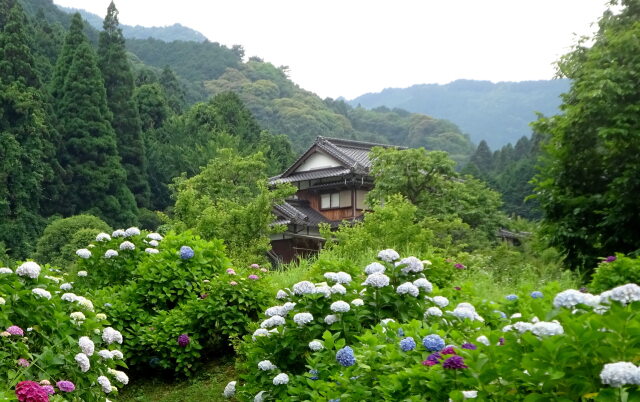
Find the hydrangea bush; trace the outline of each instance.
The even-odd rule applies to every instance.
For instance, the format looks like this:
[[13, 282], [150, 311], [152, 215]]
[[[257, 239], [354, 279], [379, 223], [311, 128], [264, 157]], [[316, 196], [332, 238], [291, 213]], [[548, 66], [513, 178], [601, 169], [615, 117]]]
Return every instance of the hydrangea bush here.
[[0, 376], [0, 399], [27, 401], [63, 400], [104, 401], [107, 396], [116, 395], [118, 389], [128, 383], [128, 376], [118, 368], [126, 368], [121, 350], [124, 339], [119, 332], [110, 327], [110, 318], [100, 306], [95, 305], [90, 299], [75, 293], [68, 281], [68, 274], [47, 265], [41, 266], [31, 260], [15, 266], [0, 268]]
[[640, 286], [628, 284], [597, 294], [572, 289], [552, 291], [553, 287], [522, 293], [505, 292], [502, 300], [466, 299], [461, 291], [426, 286], [417, 258], [400, 259], [387, 250], [380, 254], [381, 261], [365, 267], [363, 276], [349, 281], [340, 273], [327, 273], [324, 283], [301, 282], [276, 294], [280, 305], [268, 308], [253, 334], [246, 337], [240, 349], [246, 359], [239, 364], [240, 379], [224, 393], [240, 400], [463, 400], [467, 399], [492, 400], [499, 394], [507, 400], [545, 401], [552, 400], [633, 400], [640, 397], [640, 370], [637, 357], [640, 353]]

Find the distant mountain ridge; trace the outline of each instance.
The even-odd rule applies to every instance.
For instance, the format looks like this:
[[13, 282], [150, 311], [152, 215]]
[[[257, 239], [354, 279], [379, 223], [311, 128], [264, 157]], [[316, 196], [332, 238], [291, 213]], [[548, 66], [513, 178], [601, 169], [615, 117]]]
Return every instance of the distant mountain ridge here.
[[560, 94], [569, 90], [570, 81], [565, 79], [493, 83], [489, 81], [457, 80], [445, 85], [435, 84], [427, 84], [415, 85], [408, 88], [389, 88], [377, 93], [367, 93], [347, 102], [353, 106], [359, 105], [366, 108], [373, 109], [381, 106], [404, 109], [414, 113], [422, 113], [437, 118], [449, 120], [459, 126], [476, 144], [485, 139], [494, 150], [508, 143], [515, 144], [520, 137], [532, 135], [528, 124], [536, 119], [536, 111], [546, 115], [552, 115], [558, 112], [558, 108], [561, 103]]
[[[206, 36], [199, 32], [191, 28], [176, 23], [170, 26], [160, 27], [145, 27], [138, 25], [132, 26], [120, 24], [123, 34], [126, 39], [141, 39], [154, 38], [165, 42], [180, 41], [186, 41], [201, 42], [207, 40]], [[92, 26], [98, 30], [102, 30], [103, 18], [95, 14], [86, 11], [86, 10], [58, 6], [56, 6], [66, 13], [73, 13], [77, 12]]]

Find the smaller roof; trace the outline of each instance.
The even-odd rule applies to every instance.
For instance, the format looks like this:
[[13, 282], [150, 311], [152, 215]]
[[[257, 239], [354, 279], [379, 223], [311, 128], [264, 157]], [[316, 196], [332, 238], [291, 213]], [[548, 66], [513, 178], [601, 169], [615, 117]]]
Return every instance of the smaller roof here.
[[315, 170], [300, 172], [296, 172], [289, 176], [283, 178], [279, 177], [282, 175], [275, 176], [269, 179], [270, 182], [274, 184], [280, 183], [293, 182], [323, 178], [333, 177], [345, 175], [349, 174], [352, 170], [341, 167], [334, 167], [332, 168]]
[[[285, 222], [298, 225], [305, 225], [311, 227], [317, 227], [322, 223], [328, 224], [332, 227], [338, 227], [342, 222], [342, 220], [333, 221], [328, 219], [318, 211], [312, 208], [307, 200], [288, 200], [283, 204], [274, 206], [275, 212], [278, 216], [277, 222], [285, 224]], [[357, 220], [361, 220], [361, 216], [354, 219]]]

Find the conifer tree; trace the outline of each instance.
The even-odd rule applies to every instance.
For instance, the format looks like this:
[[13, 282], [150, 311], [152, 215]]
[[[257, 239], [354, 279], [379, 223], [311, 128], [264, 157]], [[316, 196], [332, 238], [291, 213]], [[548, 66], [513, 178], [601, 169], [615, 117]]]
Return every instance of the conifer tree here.
[[65, 79], [68, 73], [76, 50], [80, 44], [87, 41], [87, 39], [83, 32], [83, 24], [82, 19], [79, 13], [75, 13], [72, 18], [71, 24], [67, 34], [61, 51], [58, 57], [50, 88], [52, 96], [56, 102], [60, 101], [63, 95], [63, 88]]
[[[64, 215], [71, 215], [85, 212], [101, 217], [113, 225], [130, 225], [136, 221], [137, 210], [134, 197], [126, 185], [126, 173], [122, 166], [117, 152], [116, 137], [110, 122], [111, 115], [107, 107], [104, 83], [97, 62], [95, 53], [82, 33], [80, 21], [80, 42], [72, 56], [70, 65], [63, 67], [67, 72], [57, 105], [57, 112], [63, 141], [59, 158], [65, 173], [66, 190], [64, 203], [61, 207]], [[74, 16], [75, 31], [70, 32], [63, 51], [68, 50], [78, 32], [77, 16]], [[56, 76], [61, 76], [61, 72], [56, 70]]]
[[111, 2], [104, 20], [103, 29], [99, 38], [98, 61], [105, 83], [107, 98], [107, 103], [113, 117], [111, 122], [116, 134], [118, 151], [121, 158], [121, 163], [127, 173], [127, 185], [136, 198], [137, 204], [141, 207], [148, 206], [150, 193], [146, 170], [146, 163], [144, 143], [142, 135], [141, 123], [137, 107], [134, 100], [134, 79], [126, 55], [125, 42], [122, 31], [119, 27], [118, 12], [113, 2]]
[[186, 103], [186, 95], [185, 91], [174, 72], [170, 68], [169, 66], [165, 66], [159, 78], [159, 82], [165, 91], [170, 107], [174, 113], [179, 114], [185, 109]]
[[10, 254], [16, 258], [23, 258], [35, 243], [43, 222], [39, 214], [43, 182], [51, 178], [52, 170], [50, 163], [52, 159], [50, 139], [53, 133], [47, 113], [47, 108], [34, 67], [34, 61], [25, 32], [27, 20], [19, 4], [6, 0], [0, 2], [0, 242], [10, 249]]

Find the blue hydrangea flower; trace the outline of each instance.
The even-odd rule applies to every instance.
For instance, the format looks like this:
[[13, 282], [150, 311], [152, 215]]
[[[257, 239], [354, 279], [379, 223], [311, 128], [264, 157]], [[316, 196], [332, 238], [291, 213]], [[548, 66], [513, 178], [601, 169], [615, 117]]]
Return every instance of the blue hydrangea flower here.
[[356, 361], [352, 347], [346, 346], [336, 352], [336, 359], [338, 363], [345, 367], [348, 367], [354, 365]]
[[416, 348], [416, 343], [412, 337], [408, 337], [403, 339], [400, 341], [400, 347], [402, 351], [407, 352], [412, 350]]
[[191, 247], [187, 246], [182, 246], [180, 249], [180, 258], [183, 259], [189, 259], [193, 258], [195, 254], [193, 249]]
[[398, 336], [402, 337], [404, 336], [404, 332], [402, 328], [399, 328], [398, 331]]
[[439, 335], [435, 334], [431, 334], [423, 338], [422, 342], [426, 349], [433, 352], [441, 350], [445, 347], [445, 343], [444, 341]]
[[314, 369], [310, 369], [312, 370], [309, 370], [309, 374], [311, 374], [310, 380], [317, 380], [319, 379], [318, 375], [318, 371]]
[[493, 312], [499, 314], [501, 318], [507, 318], [507, 317], [506, 313], [503, 312], [498, 310], [494, 310]]
[[539, 291], [534, 291], [531, 293], [531, 297], [534, 298], [541, 298], [543, 297], [543, 293]]
[[509, 296], [508, 294], [505, 298], [510, 301], [513, 301], [518, 299], [518, 296], [514, 294], [510, 294]]
[[337, 399], [331, 399], [327, 402], [339, 402], [342, 400], [339, 398], [335, 398]]

